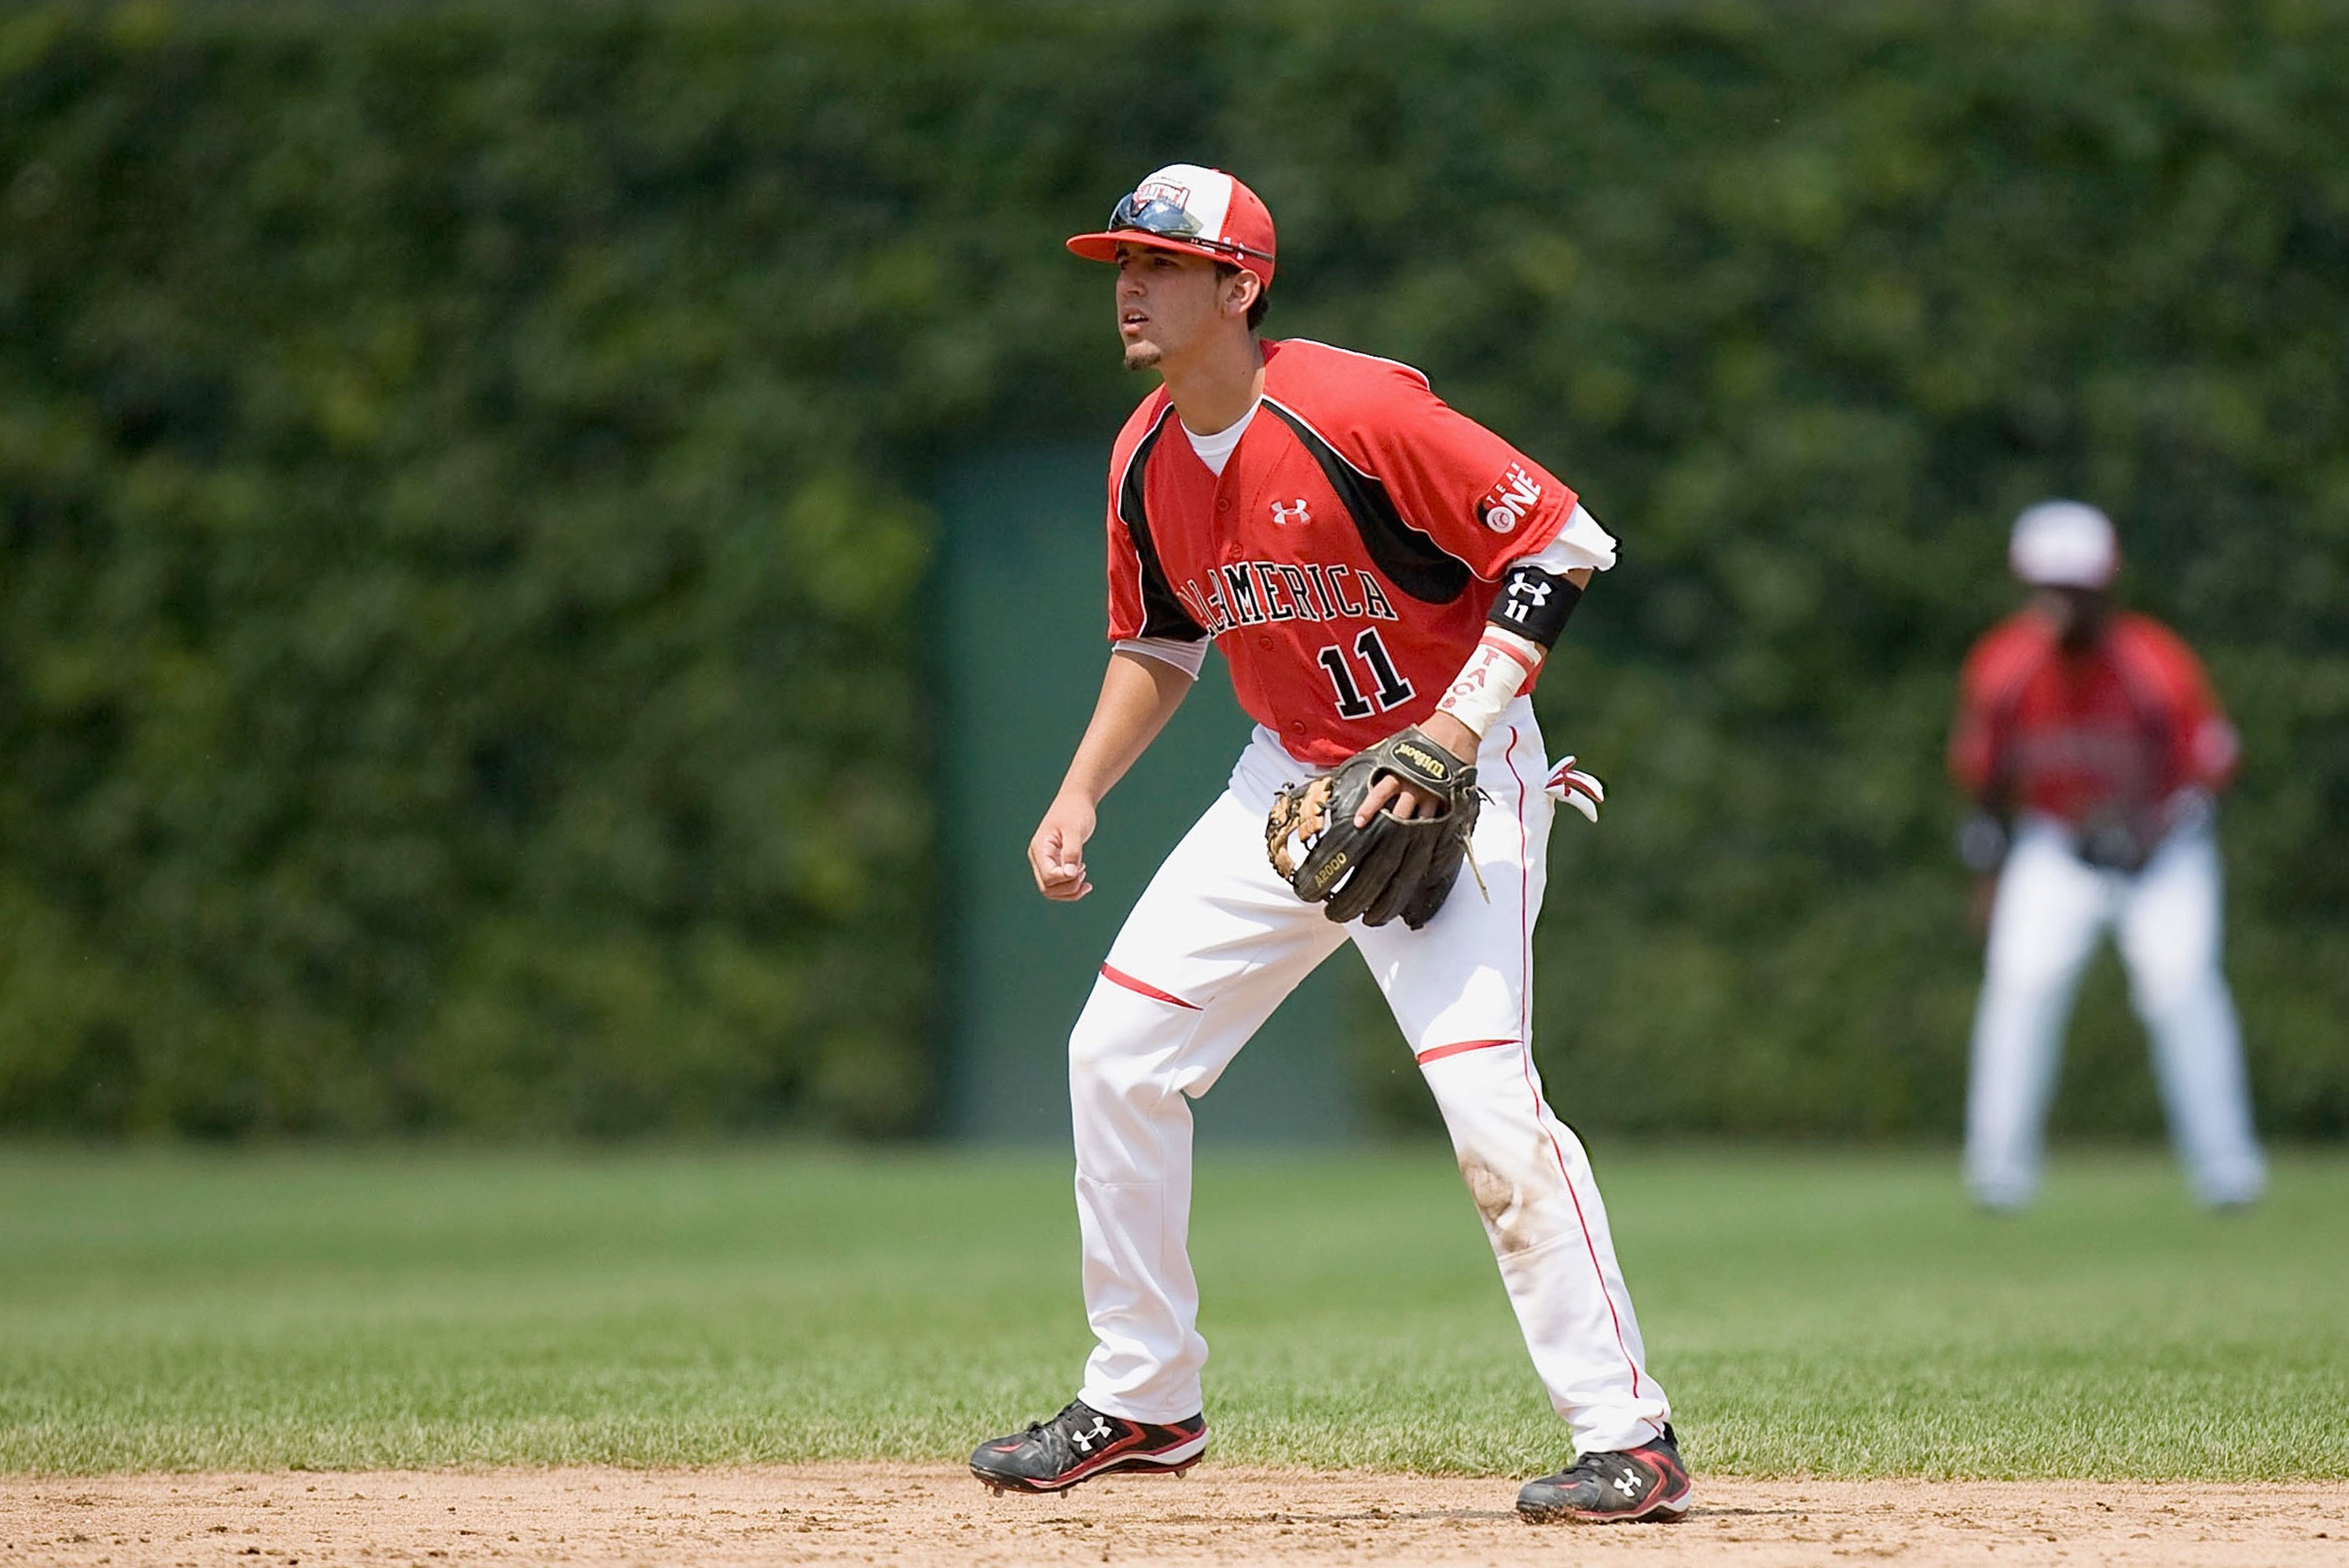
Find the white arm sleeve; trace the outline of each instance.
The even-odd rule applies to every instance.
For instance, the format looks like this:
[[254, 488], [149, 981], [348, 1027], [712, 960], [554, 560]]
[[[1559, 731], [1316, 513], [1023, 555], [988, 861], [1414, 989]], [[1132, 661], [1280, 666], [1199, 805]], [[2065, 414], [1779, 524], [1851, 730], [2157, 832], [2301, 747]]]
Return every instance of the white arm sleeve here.
[[1557, 576], [1578, 567], [1604, 572], [1615, 564], [1617, 542], [1579, 503], [1564, 525], [1543, 550], [1521, 559]]
[[1139, 638], [1120, 639], [1113, 644], [1113, 649], [1152, 659], [1177, 669], [1194, 680], [1197, 679], [1203, 667], [1210, 639], [1184, 640], [1171, 638]]

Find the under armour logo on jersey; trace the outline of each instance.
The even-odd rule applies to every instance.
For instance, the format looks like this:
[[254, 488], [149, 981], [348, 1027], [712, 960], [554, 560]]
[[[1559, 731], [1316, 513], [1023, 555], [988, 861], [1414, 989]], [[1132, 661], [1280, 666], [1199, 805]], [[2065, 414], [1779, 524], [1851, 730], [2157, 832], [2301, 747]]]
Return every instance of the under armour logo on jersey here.
[[1502, 478], [1489, 490], [1478, 504], [1478, 514], [1485, 524], [1496, 533], [1510, 534], [1529, 513], [1544, 493], [1542, 487], [1521, 464], [1513, 463]]
[[1293, 504], [1286, 505], [1277, 500], [1270, 504], [1271, 520], [1275, 525], [1284, 526], [1292, 523], [1302, 524], [1309, 523], [1310, 517], [1307, 499], [1299, 497]]
[[1092, 1428], [1089, 1430], [1081, 1430], [1072, 1434], [1071, 1440], [1081, 1452], [1090, 1453], [1095, 1443], [1107, 1439], [1112, 1436], [1112, 1430], [1100, 1416], [1096, 1414]]

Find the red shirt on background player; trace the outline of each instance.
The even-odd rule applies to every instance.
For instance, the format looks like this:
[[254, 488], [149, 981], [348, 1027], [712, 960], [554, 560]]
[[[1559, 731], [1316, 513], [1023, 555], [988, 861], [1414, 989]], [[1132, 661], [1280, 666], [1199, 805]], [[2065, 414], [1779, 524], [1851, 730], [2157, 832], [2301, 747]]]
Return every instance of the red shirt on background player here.
[[[2077, 504], [2054, 503], [2037, 525], [2019, 532], [2014, 570], [2035, 589], [2033, 603], [1985, 633], [1965, 661], [1949, 759], [1952, 779], [1999, 825], [2019, 812], [2034, 812], [2064, 823], [2090, 863], [2134, 872], [2175, 826], [2207, 810], [2209, 798], [2230, 780], [2238, 760], [2239, 743], [2199, 660], [2180, 638], [2149, 616], [2115, 610], [2106, 591], [2116, 562], [2096, 517], [2057, 511]], [[2001, 836], [1977, 825], [1968, 859], [1981, 871], [1994, 866]]]

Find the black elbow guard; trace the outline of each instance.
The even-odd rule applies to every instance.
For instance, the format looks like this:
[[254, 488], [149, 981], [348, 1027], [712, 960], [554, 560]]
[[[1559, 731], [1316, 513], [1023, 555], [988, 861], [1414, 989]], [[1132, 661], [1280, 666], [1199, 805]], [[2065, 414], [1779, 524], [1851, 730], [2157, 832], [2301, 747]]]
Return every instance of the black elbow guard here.
[[1583, 590], [1564, 576], [1554, 575], [1524, 560], [1509, 566], [1487, 618], [1489, 623], [1532, 640], [1546, 649], [1553, 649]]

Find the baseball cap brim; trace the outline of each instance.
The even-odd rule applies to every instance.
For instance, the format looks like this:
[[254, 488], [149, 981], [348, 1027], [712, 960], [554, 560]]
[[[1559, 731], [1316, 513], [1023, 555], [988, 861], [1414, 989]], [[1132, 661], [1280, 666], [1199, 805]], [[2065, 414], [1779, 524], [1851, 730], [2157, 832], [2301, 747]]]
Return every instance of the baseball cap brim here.
[[1206, 259], [1242, 265], [1245, 260], [1205, 244], [1191, 242], [1176, 237], [1160, 236], [1143, 230], [1126, 229], [1073, 235], [1065, 242], [1067, 250], [1082, 259], [1104, 263], [1115, 263], [1119, 245], [1133, 245], [1195, 255]]

